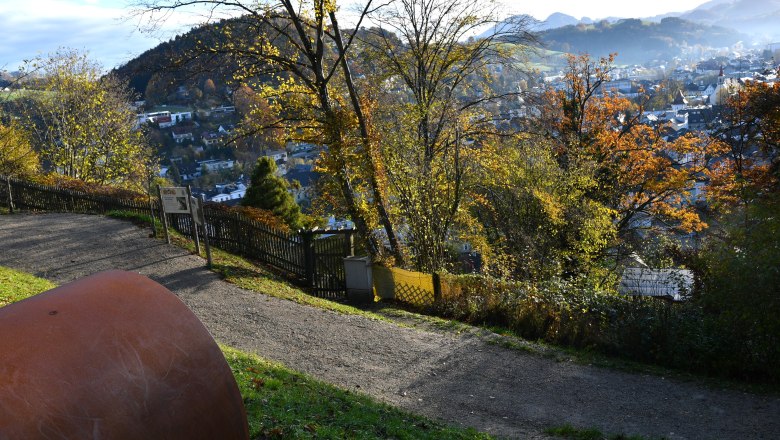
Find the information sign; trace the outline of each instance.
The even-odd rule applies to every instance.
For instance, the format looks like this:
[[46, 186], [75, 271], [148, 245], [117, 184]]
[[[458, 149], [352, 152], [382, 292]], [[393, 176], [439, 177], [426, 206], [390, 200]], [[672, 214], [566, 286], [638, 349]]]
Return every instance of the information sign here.
[[189, 199], [186, 187], [160, 187], [160, 193], [163, 206], [165, 212], [171, 214], [181, 213], [186, 214], [190, 213]]

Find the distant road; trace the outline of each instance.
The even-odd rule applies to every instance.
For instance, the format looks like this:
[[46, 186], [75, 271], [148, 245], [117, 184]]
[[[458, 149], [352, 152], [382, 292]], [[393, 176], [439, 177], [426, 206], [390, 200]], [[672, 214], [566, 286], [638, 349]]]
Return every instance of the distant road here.
[[573, 364], [492, 345], [471, 333], [458, 335], [450, 331], [432, 332], [326, 311], [240, 289], [205, 269], [203, 260], [179, 248], [148, 237], [149, 231], [119, 220], [97, 216], [62, 214], [28, 215], [0, 215], [0, 264], [63, 283], [100, 271], [116, 268], [139, 272], [154, 279], [178, 295], [204, 323], [218, 341], [281, 363], [336, 385], [372, 395], [412, 411], [510, 438], [544, 439], [543, 429], [567, 423], [584, 428], [595, 427], [605, 433], [640, 434], [651, 438], [686, 439], [777, 439], [780, 434], [780, 398], [711, 389], [700, 385]]

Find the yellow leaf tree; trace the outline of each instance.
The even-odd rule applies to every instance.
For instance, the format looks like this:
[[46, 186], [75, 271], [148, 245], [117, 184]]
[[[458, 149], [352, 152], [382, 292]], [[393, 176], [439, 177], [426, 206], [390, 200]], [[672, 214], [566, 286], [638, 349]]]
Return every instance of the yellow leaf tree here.
[[16, 178], [29, 179], [33, 177], [39, 172], [40, 166], [38, 154], [31, 145], [28, 134], [12, 119], [5, 123], [0, 122], [0, 175], [8, 176]]
[[62, 49], [46, 58], [38, 58], [27, 65], [26, 69], [35, 72], [37, 78], [33, 85], [37, 91], [23, 104], [22, 121], [34, 145], [39, 149], [45, 166], [54, 172], [91, 183], [130, 186], [147, 180], [150, 154], [143, 132], [136, 129], [136, 120], [127, 86], [111, 76], [101, 76], [100, 68], [84, 55], [74, 51]]

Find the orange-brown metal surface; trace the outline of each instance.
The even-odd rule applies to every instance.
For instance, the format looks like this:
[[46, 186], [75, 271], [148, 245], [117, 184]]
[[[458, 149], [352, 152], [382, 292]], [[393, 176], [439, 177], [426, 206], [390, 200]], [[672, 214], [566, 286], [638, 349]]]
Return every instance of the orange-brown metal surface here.
[[170, 291], [141, 275], [118, 270], [93, 275], [0, 309], [0, 439], [247, 439], [248, 429], [242, 399], [230, 369], [216, 343], [194, 314]]

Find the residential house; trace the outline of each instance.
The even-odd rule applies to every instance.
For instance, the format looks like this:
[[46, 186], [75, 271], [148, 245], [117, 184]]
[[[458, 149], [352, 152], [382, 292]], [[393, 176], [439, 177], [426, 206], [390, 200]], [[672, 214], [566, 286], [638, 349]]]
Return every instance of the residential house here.
[[154, 119], [155, 123], [162, 129], [171, 127], [175, 125], [175, 123], [172, 119], [170, 115], [166, 115], [168, 116], [161, 116]]
[[263, 150], [262, 156], [272, 158], [276, 162], [282, 161], [283, 162], [287, 162], [288, 158], [287, 150]]
[[157, 124], [161, 118], [170, 117], [170, 112], [166, 111], [161, 111], [157, 112], [141, 113], [136, 115], [136, 127], [146, 123]]
[[227, 106], [223, 105], [218, 107], [213, 108], [210, 112], [212, 115], [217, 114], [222, 114], [233, 113], [237, 110], [235, 110], [235, 106]]
[[688, 107], [688, 101], [683, 94], [682, 90], [679, 90], [675, 97], [671, 107], [673, 111], [677, 112], [684, 109]]
[[[183, 181], [189, 181], [193, 180], [202, 176], [202, 172], [200, 168], [194, 165], [190, 164], [182, 164], [178, 166], [179, 175]], [[174, 162], [172, 158], [172, 163]], [[170, 175], [170, 169], [169, 172]]]
[[186, 140], [194, 140], [193, 129], [190, 127], [185, 126], [183, 127], [174, 127], [172, 130], [172, 136], [174, 140], [178, 143], [182, 143]]
[[687, 128], [692, 131], [698, 131], [705, 130], [708, 126], [715, 118], [715, 112], [709, 107], [700, 106], [702, 107], [688, 108], [681, 110], [678, 114], [687, 114]]
[[242, 183], [238, 183], [234, 184], [217, 184], [214, 191], [206, 193], [206, 197], [208, 201], [220, 203], [237, 204], [239, 200], [245, 197], [247, 187]]
[[210, 159], [212, 160], [198, 161], [197, 165], [199, 169], [203, 169], [210, 173], [225, 169], [230, 169], [234, 167], [235, 161], [230, 159], [226, 160], [218, 160]]
[[631, 80], [627, 79], [621, 79], [619, 80], [615, 80], [602, 83], [601, 88], [601, 92], [604, 94], [613, 94], [619, 92], [624, 94], [631, 93], [633, 84]]
[[202, 134], [202, 141], [204, 145], [209, 146], [214, 145], [220, 143], [221, 137], [222, 136], [218, 133], [212, 132], [206, 132]]
[[191, 121], [192, 119], [192, 112], [190, 111], [182, 111], [178, 112], [173, 112], [170, 114], [172, 121], [176, 124], [187, 121]]

